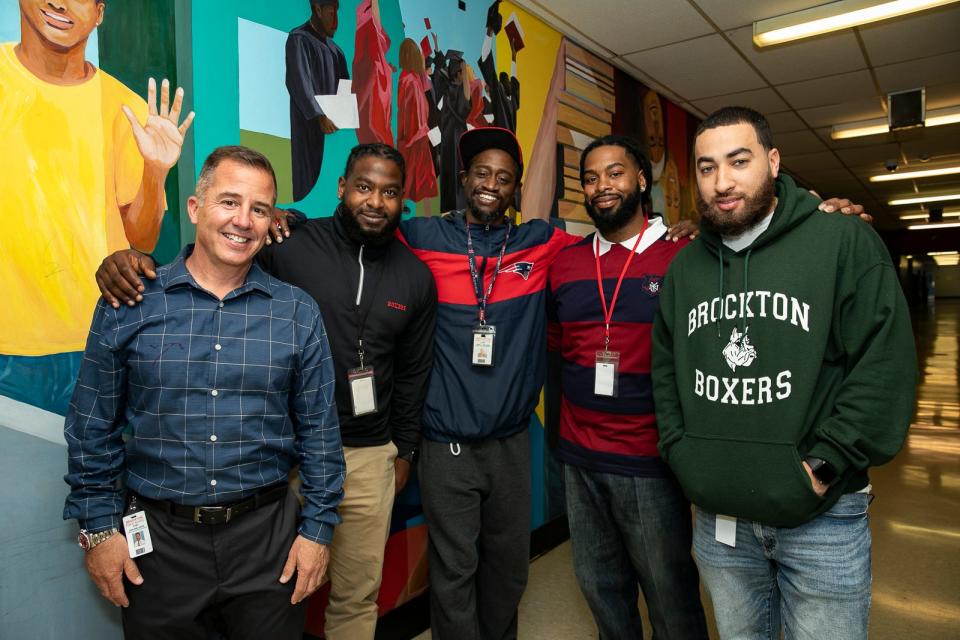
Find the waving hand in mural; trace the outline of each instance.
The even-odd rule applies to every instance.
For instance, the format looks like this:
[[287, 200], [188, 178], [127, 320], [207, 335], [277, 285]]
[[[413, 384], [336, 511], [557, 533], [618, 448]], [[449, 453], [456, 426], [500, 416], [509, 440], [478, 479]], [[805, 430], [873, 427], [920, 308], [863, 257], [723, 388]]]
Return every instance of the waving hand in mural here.
[[164, 192], [164, 184], [168, 173], [180, 157], [185, 136], [196, 115], [191, 111], [182, 123], [179, 122], [183, 103], [184, 92], [182, 88], [177, 88], [172, 106], [170, 103], [170, 83], [165, 78], [161, 84], [159, 108], [157, 104], [156, 81], [151, 77], [148, 82], [148, 117], [142, 125], [128, 105], [124, 105], [122, 109], [131, 126], [133, 136], [143, 160], [143, 173], [139, 190], [133, 202], [119, 207], [126, 236], [133, 248], [148, 253], [153, 250], [159, 237], [162, 219], [166, 208]]
[[182, 88], [177, 88], [172, 106], [169, 100], [170, 87], [168, 79], [164, 79], [161, 84], [159, 109], [157, 105], [156, 81], [151, 77], [148, 82], [148, 94], [147, 99], [149, 114], [145, 124], [141, 125], [130, 108], [124, 105], [123, 111], [130, 123], [137, 145], [146, 164], [154, 165], [158, 168], [168, 170], [175, 165], [180, 156], [185, 135], [194, 120], [195, 114], [192, 110], [178, 126], [183, 104], [184, 92]]

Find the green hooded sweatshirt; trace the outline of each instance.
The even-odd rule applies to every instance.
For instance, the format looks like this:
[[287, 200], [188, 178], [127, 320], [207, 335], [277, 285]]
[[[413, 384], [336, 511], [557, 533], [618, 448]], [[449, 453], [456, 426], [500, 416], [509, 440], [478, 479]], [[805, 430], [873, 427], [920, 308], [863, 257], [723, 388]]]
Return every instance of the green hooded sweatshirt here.
[[[776, 180], [777, 207], [767, 230], [739, 253], [723, 245], [721, 237], [706, 231], [675, 258], [663, 284], [653, 338], [653, 381], [661, 450], [692, 503], [709, 511], [780, 527], [796, 527], [828, 509], [842, 494], [860, 490], [868, 484], [867, 468], [888, 462], [901, 448], [911, 420], [917, 379], [917, 362], [909, 315], [889, 254], [875, 230], [856, 217], [817, 212], [819, 200], [782, 173]], [[825, 459], [840, 476], [823, 499], [816, 495], [801, 462], [805, 455]]]

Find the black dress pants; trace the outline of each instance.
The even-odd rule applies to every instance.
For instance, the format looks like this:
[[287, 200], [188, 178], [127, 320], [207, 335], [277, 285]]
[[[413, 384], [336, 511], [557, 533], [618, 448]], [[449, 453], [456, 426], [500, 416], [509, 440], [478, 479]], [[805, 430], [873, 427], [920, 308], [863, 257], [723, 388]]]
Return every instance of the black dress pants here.
[[292, 491], [285, 498], [242, 515], [226, 524], [201, 525], [143, 503], [155, 551], [135, 560], [145, 581], [138, 587], [124, 579], [124, 586], [131, 605], [121, 611], [126, 640], [206, 640], [219, 634], [231, 640], [301, 640], [306, 612], [306, 601], [295, 606], [290, 603], [297, 575], [285, 585], [278, 582], [291, 545], [296, 537], [299, 503]]

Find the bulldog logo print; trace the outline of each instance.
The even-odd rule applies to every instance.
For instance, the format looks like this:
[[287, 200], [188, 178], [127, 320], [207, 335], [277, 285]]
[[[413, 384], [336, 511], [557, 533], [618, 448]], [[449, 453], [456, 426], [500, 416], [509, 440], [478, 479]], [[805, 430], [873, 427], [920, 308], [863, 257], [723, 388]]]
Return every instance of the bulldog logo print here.
[[750, 344], [748, 333], [750, 327], [746, 327], [742, 333], [734, 326], [730, 337], [730, 341], [722, 351], [722, 353], [729, 367], [735, 372], [738, 366], [743, 367], [749, 367], [757, 357], [757, 352], [755, 347]]

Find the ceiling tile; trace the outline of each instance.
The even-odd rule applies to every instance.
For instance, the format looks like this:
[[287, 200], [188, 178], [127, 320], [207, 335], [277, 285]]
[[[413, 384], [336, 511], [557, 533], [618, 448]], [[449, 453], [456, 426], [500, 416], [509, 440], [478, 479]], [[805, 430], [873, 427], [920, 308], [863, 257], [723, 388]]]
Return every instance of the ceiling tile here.
[[853, 34], [846, 31], [761, 49], [754, 46], [752, 40], [752, 27], [746, 27], [726, 33], [737, 47], [772, 84], [779, 84], [793, 82], [866, 68], [867, 64]]
[[960, 124], [949, 125], [920, 130], [924, 134], [921, 138], [908, 140], [901, 145], [908, 158], [918, 158], [922, 153], [932, 157], [956, 155], [960, 150]]
[[723, 30], [749, 25], [756, 21], [798, 11], [822, 4], [822, 0], [770, 0], [762, 2], [731, 2], [727, 0], [696, 0], [697, 5]]
[[837, 124], [875, 118], [881, 118], [886, 116], [879, 98], [868, 98], [832, 105], [799, 110], [799, 115], [813, 127], [827, 127]]
[[756, 90], [740, 92], [728, 95], [718, 96], [693, 101], [694, 105], [708, 114], [722, 107], [734, 105], [748, 107], [762, 113], [786, 111], [789, 107], [771, 88], [764, 88]]
[[960, 6], [953, 5], [859, 27], [870, 60], [873, 65], [883, 65], [920, 57], [945, 53], [959, 49], [957, 36], [960, 25]]
[[817, 152], [827, 150], [822, 141], [810, 130], [805, 130], [781, 134], [776, 137], [776, 145], [784, 157], [789, 157], [795, 155]]
[[928, 110], [933, 109], [960, 105], [960, 82], [949, 82], [949, 83], [927, 86], [926, 89], [926, 105]]
[[875, 162], [882, 162], [888, 159], [893, 159], [899, 161], [899, 144], [879, 144], [870, 146], [850, 149], [840, 149], [836, 150], [837, 155], [849, 166], [855, 166], [869, 164]]
[[876, 67], [875, 71], [882, 91], [886, 94], [890, 92], [915, 88], [923, 86], [943, 84], [957, 81], [960, 75], [960, 51], [957, 52], [894, 64]]
[[801, 119], [793, 111], [785, 111], [777, 113], [764, 113], [767, 119], [773, 133], [778, 134], [803, 130], [807, 128]]
[[823, 151], [823, 152], [800, 154], [781, 154], [781, 160], [784, 166], [802, 174], [808, 171], [844, 170], [842, 164], [832, 152]]
[[868, 69], [853, 72], [834, 75], [796, 83], [778, 85], [777, 89], [794, 109], [801, 109], [844, 102], [854, 99], [870, 98], [876, 96], [877, 92]]
[[594, 3], [579, 0], [551, 0], [541, 4], [544, 10], [553, 14], [602, 45], [618, 54], [638, 51], [693, 38], [715, 32], [708, 22], [687, 2], [664, 2], [656, 0], [604, 0], [600, 11]]
[[627, 60], [658, 81], [671, 87], [675, 93], [691, 101], [704, 97], [720, 95], [760, 88], [764, 84], [762, 80], [719, 35], [711, 35], [691, 41], [670, 45], [651, 50], [624, 56]]

